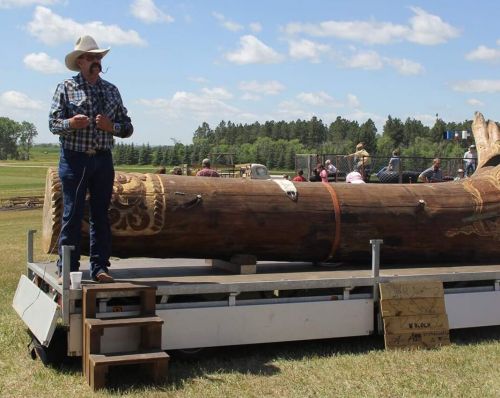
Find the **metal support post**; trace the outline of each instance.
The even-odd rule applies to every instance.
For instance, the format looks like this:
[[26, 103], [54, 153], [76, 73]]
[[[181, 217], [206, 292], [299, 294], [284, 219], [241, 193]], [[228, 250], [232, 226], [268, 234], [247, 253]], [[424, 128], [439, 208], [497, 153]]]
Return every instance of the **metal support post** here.
[[28, 230], [27, 239], [27, 273], [26, 271], [27, 276], [31, 281], [33, 277], [33, 273], [31, 270], [28, 265], [29, 263], [33, 263], [34, 259], [33, 250], [34, 252], [34, 235], [36, 232], [36, 230]]
[[69, 306], [70, 296], [70, 276], [71, 256], [71, 252], [76, 247], [72, 246], [63, 245], [62, 248], [62, 306], [62, 317], [64, 325], [69, 325], [70, 317], [70, 310]]
[[369, 241], [372, 246], [372, 267], [373, 289], [373, 298], [375, 309], [375, 325], [376, 329], [379, 334], [382, 332], [382, 323], [380, 318], [379, 303], [379, 284], [380, 262], [380, 245], [383, 244], [383, 240], [379, 239], [373, 239]]
[[228, 306], [235, 306], [236, 304], [236, 296], [240, 293], [236, 292], [232, 292], [229, 294], [228, 301]]

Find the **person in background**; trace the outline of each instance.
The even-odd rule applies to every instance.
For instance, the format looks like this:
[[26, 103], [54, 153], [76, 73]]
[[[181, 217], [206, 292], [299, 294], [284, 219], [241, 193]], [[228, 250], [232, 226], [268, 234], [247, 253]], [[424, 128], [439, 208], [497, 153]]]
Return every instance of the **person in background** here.
[[208, 158], [204, 158], [202, 162], [202, 169], [197, 172], [196, 176], [209, 177], [219, 177], [219, 174], [214, 170], [210, 168], [211, 164], [210, 165], [210, 161]]
[[365, 182], [363, 179], [362, 175], [358, 172], [349, 172], [346, 177], [346, 181], [347, 183], [356, 184], [364, 184]]
[[292, 181], [297, 182], [305, 182], [307, 181], [303, 175], [304, 173], [302, 169], [300, 169], [297, 174], [292, 180]]
[[182, 168], [178, 166], [177, 166], [172, 169], [172, 175], [182, 175]]
[[312, 170], [312, 174], [309, 179], [310, 182], [319, 182], [321, 181], [321, 177], [320, 177], [318, 169], [317, 168]]
[[454, 177], [454, 181], [458, 181], [464, 179], [465, 177], [465, 173], [463, 169], [461, 168], [457, 170], [457, 175], [458, 176]]
[[443, 177], [441, 167], [440, 169], [441, 163], [441, 162], [439, 158], [435, 158], [433, 161], [433, 165], [429, 168], [423, 171], [418, 177], [419, 181], [424, 182], [430, 183], [441, 182], [443, 181]]
[[470, 146], [468, 151], [466, 151], [463, 157], [465, 170], [465, 176], [469, 176], [474, 173], [475, 170], [477, 166], [477, 153], [476, 146], [474, 144], [470, 145]]
[[319, 175], [321, 179], [322, 182], [328, 182], [328, 173], [323, 164], [318, 164], [317, 169], [319, 171]]
[[325, 162], [325, 167], [327, 171], [329, 176], [333, 176], [336, 174], [337, 170], [337, 169], [332, 163], [330, 159], [327, 159]]
[[287, 174], [283, 174], [283, 179], [288, 180], [289, 180], [289, 176]]
[[155, 174], [166, 174], [166, 168], [162, 166], [163, 167], [159, 167], [155, 172]]
[[366, 170], [370, 168], [371, 161], [369, 153], [364, 148], [364, 144], [361, 142], [356, 145], [356, 151], [353, 153], [345, 156], [346, 158], [353, 157], [355, 165], [355, 171], [361, 172]]
[[85, 200], [88, 191], [89, 195], [90, 215], [90, 272], [92, 279], [100, 283], [114, 282], [108, 271], [111, 252], [111, 231], [108, 211], [113, 190], [114, 178], [114, 169], [111, 149], [114, 145], [114, 137], [127, 138], [133, 134], [133, 126], [125, 108], [118, 87], [100, 78], [102, 69], [101, 61], [110, 49], [101, 49], [91, 36], [85, 35], [78, 39], [74, 48], [65, 58], [65, 63], [68, 69], [79, 73], [58, 84], [51, 105], [49, 117], [49, 128], [52, 133], [59, 135], [60, 146], [59, 175], [62, 184], [63, 202], [63, 214], [59, 245], [58, 272], [62, 273], [62, 245], [75, 246], [71, 252], [70, 271], [79, 271], [80, 262], [81, 226], [84, 214]]
[[400, 170], [401, 161], [400, 157], [400, 153], [399, 149], [395, 149], [392, 153], [392, 157], [390, 158], [389, 163], [386, 171], [390, 171], [399, 172]]

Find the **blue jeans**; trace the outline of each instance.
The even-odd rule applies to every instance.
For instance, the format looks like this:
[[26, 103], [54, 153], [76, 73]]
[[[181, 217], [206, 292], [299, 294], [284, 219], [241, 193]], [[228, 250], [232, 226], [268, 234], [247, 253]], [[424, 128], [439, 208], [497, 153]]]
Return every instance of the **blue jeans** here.
[[81, 228], [84, 215], [86, 193], [89, 192], [90, 254], [90, 269], [93, 280], [100, 272], [108, 272], [109, 262], [111, 251], [111, 233], [108, 212], [113, 188], [114, 174], [112, 155], [110, 151], [100, 151], [93, 155], [61, 148], [59, 167], [59, 176], [62, 184], [63, 200], [63, 217], [59, 243], [59, 257], [58, 266], [60, 273], [62, 269], [62, 245], [71, 245], [76, 248], [71, 253], [70, 271], [78, 271], [80, 263]]

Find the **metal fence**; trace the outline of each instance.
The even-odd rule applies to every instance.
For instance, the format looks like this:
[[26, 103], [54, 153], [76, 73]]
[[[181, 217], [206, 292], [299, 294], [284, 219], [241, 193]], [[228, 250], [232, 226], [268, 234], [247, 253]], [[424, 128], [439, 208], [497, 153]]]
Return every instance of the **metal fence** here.
[[[418, 175], [426, 169], [432, 166], [434, 158], [420, 157], [400, 157], [400, 168], [392, 173], [392, 177], [391, 181], [379, 181], [377, 174], [381, 176], [380, 172], [384, 167], [388, 166], [390, 157], [370, 156], [370, 165], [362, 167], [358, 169], [354, 158], [341, 154], [297, 154], [295, 158], [295, 165], [296, 171], [302, 169], [307, 180], [312, 175], [312, 171], [320, 164], [325, 165], [326, 160], [330, 160], [337, 170], [336, 174], [328, 178], [332, 181], [344, 181], [347, 174], [353, 171], [359, 171], [364, 177], [366, 182], [391, 182], [408, 183], [417, 182]], [[460, 168], [464, 169], [464, 160], [461, 158], [439, 158], [441, 161], [441, 169], [445, 180], [450, 180], [457, 176], [457, 172]], [[366, 164], [366, 160], [362, 162]]]

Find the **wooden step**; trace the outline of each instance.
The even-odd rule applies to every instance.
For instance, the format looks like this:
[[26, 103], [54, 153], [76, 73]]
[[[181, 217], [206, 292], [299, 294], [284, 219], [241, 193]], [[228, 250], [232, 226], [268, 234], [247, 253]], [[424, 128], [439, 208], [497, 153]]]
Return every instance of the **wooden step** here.
[[141, 365], [147, 372], [155, 382], [159, 382], [166, 378], [169, 357], [166, 352], [159, 350], [151, 350], [153, 351], [128, 353], [98, 354], [93, 354], [89, 355], [89, 368], [90, 377], [89, 382], [94, 391], [105, 387], [107, 374], [110, 366], [127, 365]]
[[164, 323], [163, 319], [157, 316], [153, 316], [149, 317], [147, 316], [145, 317], [123, 318], [111, 318], [107, 319], [95, 318], [86, 318], [85, 323], [91, 328], [96, 328], [101, 329], [105, 328], [122, 327], [147, 326], [156, 325], [156, 324], [161, 325]]

